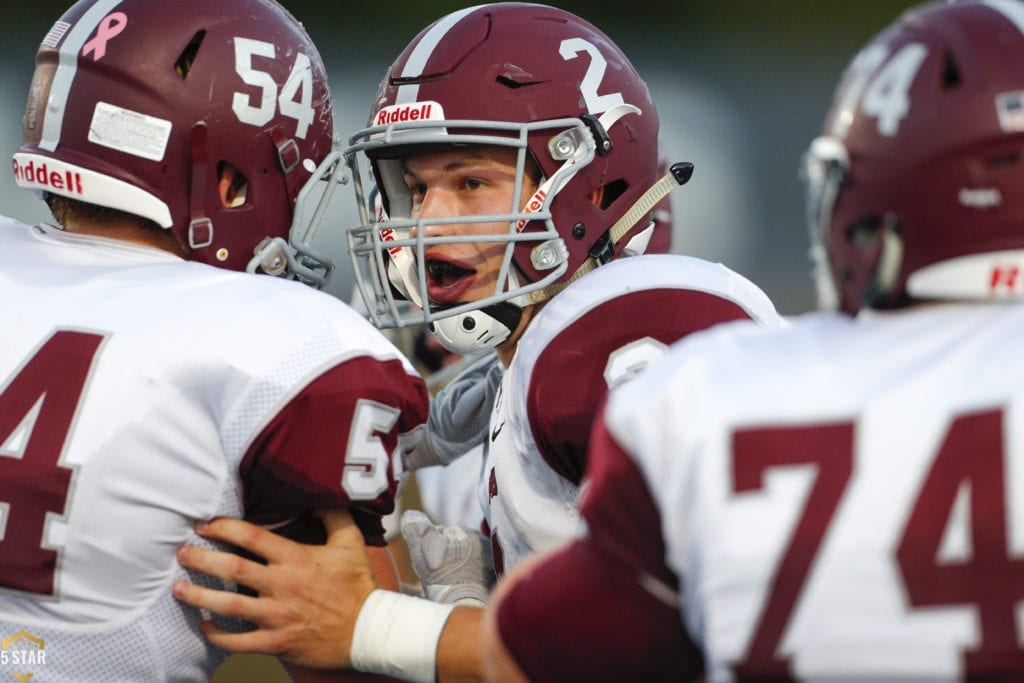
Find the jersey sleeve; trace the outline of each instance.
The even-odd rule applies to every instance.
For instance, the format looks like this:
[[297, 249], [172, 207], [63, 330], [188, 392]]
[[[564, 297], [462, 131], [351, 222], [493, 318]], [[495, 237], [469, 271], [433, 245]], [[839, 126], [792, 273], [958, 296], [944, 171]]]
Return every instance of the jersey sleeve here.
[[385, 545], [382, 517], [393, 510], [400, 465], [393, 456], [401, 438], [403, 448], [426, 420], [429, 400], [423, 380], [408, 373], [400, 360], [382, 360], [360, 355], [331, 368], [309, 383], [278, 413], [253, 442], [239, 466], [246, 518], [304, 542], [322, 542], [324, 531], [315, 513], [342, 507], [349, 508], [368, 545]]
[[549, 466], [568, 481], [578, 485], [584, 470], [588, 437], [598, 406], [610, 386], [629, 378], [663, 353], [665, 347], [692, 333], [723, 322], [750, 318], [750, 314], [734, 301], [709, 292], [666, 288], [637, 291], [618, 296], [595, 307], [566, 327], [548, 343], [538, 357], [531, 374], [527, 402], [527, 413], [532, 434], [540, 452]]
[[583, 507], [589, 526], [589, 534], [548, 557], [510, 587], [496, 607], [498, 628], [505, 647], [531, 681], [553, 681], [692, 680], [703, 671], [703, 657], [686, 632], [677, 603], [678, 581], [666, 565], [658, 511], [636, 466], [600, 425], [595, 428]]

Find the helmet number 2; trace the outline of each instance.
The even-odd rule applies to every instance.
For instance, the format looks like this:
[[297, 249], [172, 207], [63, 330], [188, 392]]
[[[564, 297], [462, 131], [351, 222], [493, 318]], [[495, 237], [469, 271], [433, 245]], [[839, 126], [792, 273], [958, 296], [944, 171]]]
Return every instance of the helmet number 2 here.
[[295, 137], [304, 139], [315, 115], [312, 105], [312, 69], [308, 56], [300, 52], [296, 54], [295, 61], [287, 79], [279, 93], [273, 75], [253, 67], [253, 56], [276, 60], [276, 49], [273, 44], [251, 39], [236, 37], [234, 41], [235, 49], [235, 70], [243, 82], [260, 90], [260, 94], [252, 95], [239, 92], [234, 92], [232, 108], [240, 122], [255, 126], [262, 126], [271, 121], [279, 108], [281, 116], [294, 119], [296, 123]]
[[607, 68], [607, 60], [593, 44], [581, 38], [564, 39], [560, 46], [560, 56], [567, 61], [573, 59], [581, 52], [586, 52], [590, 57], [590, 63], [579, 88], [590, 114], [600, 114], [617, 105], [623, 104], [624, 100], [622, 94], [618, 92], [603, 94], [597, 92]]

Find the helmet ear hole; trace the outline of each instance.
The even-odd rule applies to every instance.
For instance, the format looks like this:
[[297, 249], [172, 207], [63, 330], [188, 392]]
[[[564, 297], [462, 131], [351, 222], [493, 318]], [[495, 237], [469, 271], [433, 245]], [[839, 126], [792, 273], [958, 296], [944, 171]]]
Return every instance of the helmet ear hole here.
[[865, 251], [869, 249], [874, 245], [881, 223], [881, 218], [875, 214], [862, 217], [847, 227], [846, 232], [847, 241], [853, 246], [861, 251]]
[[961, 75], [960, 70], [952, 54], [946, 52], [942, 74], [942, 85], [944, 89], [950, 89], [958, 87], [961, 82]]
[[621, 179], [610, 182], [594, 192], [599, 194], [593, 203], [597, 205], [603, 210], [608, 209], [620, 197], [627, 191], [628, 185], [625, 180]]
[[222, 160], [218, 165], [218, 189], [223, 206], [230, 208], [236, 208], [244, 205], [247, 200], [248, 181], [245, 175], [231, 164]]
[[201, 29], [192, 38], [181, 54], [175, 62], [175, 69], [178, 74], [183, 80], [187, 79], [200, 47], [206, 35], [206, 31]]

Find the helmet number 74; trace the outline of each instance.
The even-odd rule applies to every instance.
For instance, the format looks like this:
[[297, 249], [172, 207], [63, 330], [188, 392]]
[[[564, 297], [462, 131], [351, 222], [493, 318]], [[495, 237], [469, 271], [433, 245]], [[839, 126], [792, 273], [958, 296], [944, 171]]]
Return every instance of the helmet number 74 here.
[[[1024, 558], [1014, 556], [1008, 546], [1011, 505], [1004, 440], [1003, 409], [961, 414], [953, 419], [911, 505], [907, 521], [895, 545], [894, 563], [910, 608], [929, 609], [973, 606], [977, 615], [977, 643], [961, 653], [962, 668], [967, 679], [1024, 668], [1024, 651], [1020, 644], [1015, 605], [1024, 599]], [[738, 681], [767, 676], [780, 680], [792, 678], [791, 663], [780, 647], [788, 626], [816, 564], [815, 560], [854, 473], [854, 422], [736, 430], [732, 439], [733, 492], [737, 497], [765, 490], [765, 474], [772, 468], [813, 465], [818, 473], [787, 542], [779, 557], [745, 654], [733, 667]], [[969, 521], [967, 525], [972, 550], [968, 556], [951, 561], [942, 555], [945, 531], [963, 490], [969, 493]]]

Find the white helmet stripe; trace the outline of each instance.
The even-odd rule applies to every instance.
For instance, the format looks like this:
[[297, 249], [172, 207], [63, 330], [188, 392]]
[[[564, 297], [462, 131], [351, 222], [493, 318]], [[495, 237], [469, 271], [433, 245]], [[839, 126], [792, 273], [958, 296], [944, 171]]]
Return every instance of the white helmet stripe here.
[[[404, 66], [401, 74], [401, 78], [410, 78], [420, 76], [438, 44], [451, 29], [456, 24], [465, 16], [484, 6], [478, 5], [454, 12], [441, 19], [426, 33], [413, 50]], [[417, 101], [419, 84], [407, 84], [399, 87], [396, 95], [395, 104], [405, 104]]]
[[77, 59], [87, 40], [105, 16], [124, 0], [99, 0], [87, 10], [76, 24], [67, 34], [59, 50], [59, 64], [53, 79], [44, 115], [43, 128], [39, 148], [53, 152], [59, 144], [61, 135], [66, 102], [77, 71]]
[[1015, 0], [985, 0], [985, 4], [994, 10], [1000, 12], [1024, 34], [1024, 6]]

